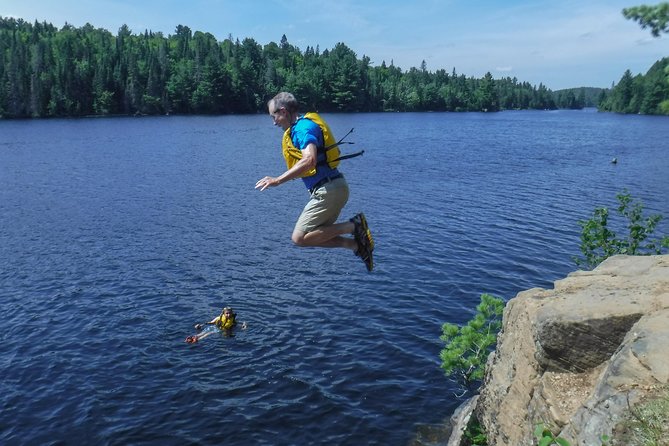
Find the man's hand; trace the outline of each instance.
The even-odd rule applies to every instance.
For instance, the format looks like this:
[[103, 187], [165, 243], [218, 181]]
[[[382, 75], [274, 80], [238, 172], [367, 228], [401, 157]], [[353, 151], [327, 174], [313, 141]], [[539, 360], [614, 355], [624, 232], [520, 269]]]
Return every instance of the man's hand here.
[[255, 189], [259, 189], [262, 191], [268, 188], [269, 187], [273, 187], [277, 186], [281, 184], [279, 180], [275, 177], [266, 176], [257, 182], [255, 186]]

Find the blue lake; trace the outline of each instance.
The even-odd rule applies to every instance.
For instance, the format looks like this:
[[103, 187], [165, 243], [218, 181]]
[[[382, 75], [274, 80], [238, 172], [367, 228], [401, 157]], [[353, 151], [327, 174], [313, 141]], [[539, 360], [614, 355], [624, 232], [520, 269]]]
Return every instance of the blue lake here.
[[[352, 192], [342, 219], [364, 210], [376, 240], [375, 271], [367, 274], [363, 263], [346, 250], [300, 249], [290, 244], [291, 228], [309, 196], [299, 180], [260, 193], [253, 186], [260, 177], [280, 174], [284, 168], [279, 146], [281, 133], [266, 116], [171, 117], [22, 121], [0, 121], [0, 442], [4, 444], [65, 444], [406, 445], [422, 424], [442, 423], [461, 401], [439, 367], [441, 324], [467, 322], [484, 292], [508, 299], [526, 288], [547, 287], [576, 268], [571, 256], [579, 255], [579, 220], [588, 218], [596, 206], [616, 207], [615, 195], [625, 188], [643, 201], [647, 212], [666, 215], [657, 232], [669, 234], [669, 117], [614, 115], [588, 111], [324, 115], [337, 135], [356, 128], [345, 151], [365, 150], [364, 156], [341, 162]], [[224, 305], [231, 305], [250, 327], [232, 337], [212, 336], [193, 346], [183, 342], [195, 323], [213, 319]]]

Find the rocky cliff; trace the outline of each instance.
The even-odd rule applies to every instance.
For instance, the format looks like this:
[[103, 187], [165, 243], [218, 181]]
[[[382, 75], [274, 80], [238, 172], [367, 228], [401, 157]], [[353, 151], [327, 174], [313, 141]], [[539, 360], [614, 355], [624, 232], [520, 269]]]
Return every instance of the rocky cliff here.
[[519, 446], [536, 444], [533, 433], [536, 424], [541, 423], [574, 445], [600, 446], [602, 435], [620, 439], [622, 423], [639, 404], [665, 391], [669, 382], [669, 255], [632, 257], [615, 255], [591, 272], [578, 271], [555, 283], [553, 290], [533, 289], [520, 293], [507, 304], [496, 350], [489, 358], [485, 379], [479, 396], [465, 405], [457, 418], [460, 425], [456, 426], [448, 444], [460, 446], [460, 431], [473, 412], [487, 431], [489, 446]]

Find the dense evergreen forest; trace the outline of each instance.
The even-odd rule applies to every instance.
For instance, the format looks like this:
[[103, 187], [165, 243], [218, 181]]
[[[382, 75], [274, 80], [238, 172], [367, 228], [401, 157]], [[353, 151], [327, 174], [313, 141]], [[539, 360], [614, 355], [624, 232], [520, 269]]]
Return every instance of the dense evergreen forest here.
[[553, 92], [541, 84], [537, 87], [513, 78], [494, 79], [490, 73], [479, 79], [443, 69], [428, 71], [426, 64], [405, 71], [391, 63], [373, 66], [368, 56], [360, 58], [342, 42], [327, 50], [307, 46], [304, 51], [290, 44], [284, 35], [279, 43], [271, 42], [263, 46], [251, 38], [235, 39], [231, 36], [220, 42], [211, 34], [192, 30], [179, 24], [173, 35], [149, 32], [134, 35], [124, 24], [116, 35], [88, 24], [79, 28], [67, 24], [59, 29], [45, 22], [32, 24], [20, 19], [0, 18], [0, 117], [11, 118], [130, 114], [212, 114], [265, 112], [265, 102], [280, 90], [293, 91], [309, 109], [324, 111], [493, 111], [515, 109], [581, 108], [592, 104], [587, 88]]
[[576, 88], [560, 90], [554, 92], [554, 99], [558, 108], [571, 109], [580, 109], [586, 107], [597, 107], [599, 100], [604, 89], [592, 87], [582, 87], [580, 88]]
[[623, 75], [619, 83], [610, 90], [602, 92], [599, 101], [600, 110], [624, 113], [657, 114], [669, 115], [669, 56], [655, 63], [644, 76], [640, 74], [633, 76], [629, 69]]
[[308, 47], [303, 51], [290, 44], [284, 35], [279, 44], [272, 42], [262, 46], [252, 39], [235, 40], [231, 37], [219, 43], [210, 33], [193, 32], [186, 26], [178, 26], [174, 34], [166, 37], [161, 33], [133, 34], [124, 24], [116, 35], [88, 24], [80, 28], [67, 25], [59, 29], [47, 23], [31, 23], [11, 18], [0, 18], [0, 112], [5, 117], [35, 117], [125, 114], [190, 114], [251, 113], [265, 111], [266, 100], [281, 90], [293, 91], [310, 109], [325, 111], [402, 111], [447, 110], [453, 111], [517, 109], [556, 109], [552, 92], [542, 85], [538, 87], [509, 78], [495, 80], [490, 73], [479, 79], [444, 70], [428, 71], [425, 65], [404, 71], [392, 63], [373, 67], [368, 57], [359, 58], [342, 42], [329, 51]]

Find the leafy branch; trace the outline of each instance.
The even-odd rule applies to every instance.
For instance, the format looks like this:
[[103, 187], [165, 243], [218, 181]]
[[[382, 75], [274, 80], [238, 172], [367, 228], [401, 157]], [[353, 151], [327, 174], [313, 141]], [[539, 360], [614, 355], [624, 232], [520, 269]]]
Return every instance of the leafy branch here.
[[495, 345], [498, 333], [501, 327], [501, 318], [504, 307], [504, 301], [489, 294], [482, 294], [480, 304], [476, 307], [477, 313], [465, 326], [460, 327], [454, 324], [446, 323], [442, 326], [442, 334], [440, 338], [446, 345], [439, 355], [442, 362], [441, 367], [446, 375], [452, 377], [469, 390], [474, 382], [479, 381], [483, 378], [485, 365], [488, 355]]
[[644, 219], [642, 202], [634, 201], [629, 191], [625, 190], [617, 196], [619, 204], [617, 209], [619, 216], [627, 221], [628, 236], [620, 238], [613, 230], [609, 229], [609, 210], [605, 207], [596, 208], [591, 218], [587, 220], [582, 220], [578, 222], [582, 229], [580, 249], [584, 258], [573, 258], [577, 265], [588, 268], [593, 268], [609, 257], [617, 254], [634, 255], [640, 255], [661, 254], [663, 249], [669, 248], [669, 236], [665, 236], [660, 239], [650, 239], [662, 217], [658, 215], [652, 215]]
[[665, 33], [669, 32], [669, 2], [664, 2], [654, 6], [642, 5], [623, 9], [622, 12], [625, 18], [638, 22], [642, 29], [650, 28], [651, 34], [655, 37], [659, 37], [661, 33]]

